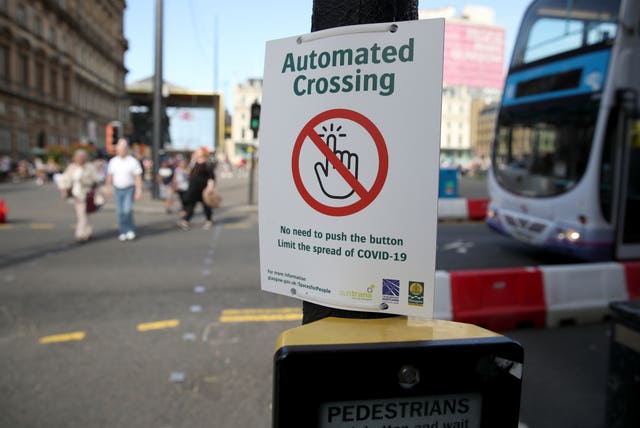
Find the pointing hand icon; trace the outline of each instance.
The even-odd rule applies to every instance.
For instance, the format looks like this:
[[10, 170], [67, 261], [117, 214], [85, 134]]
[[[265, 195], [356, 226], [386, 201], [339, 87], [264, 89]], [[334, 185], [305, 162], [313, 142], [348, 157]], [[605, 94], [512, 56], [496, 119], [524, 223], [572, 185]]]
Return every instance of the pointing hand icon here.
[[[325, 158], [324, 162], [317, 162], [314, 167], [317, 178], [322, 191], [326, 196], [332, 199], [345, 199], [351, 196], [355, 191], [347, 182], [330, 162], [328, 158]], [[357, 180], [358, 177], [358, 155], [347, 150], [337, 150], [337, 138], [335, 134], [331, 133], [326, 138], [326, 144], [339, 160]], [[339, 135], [344, 137], [344, 134]]]

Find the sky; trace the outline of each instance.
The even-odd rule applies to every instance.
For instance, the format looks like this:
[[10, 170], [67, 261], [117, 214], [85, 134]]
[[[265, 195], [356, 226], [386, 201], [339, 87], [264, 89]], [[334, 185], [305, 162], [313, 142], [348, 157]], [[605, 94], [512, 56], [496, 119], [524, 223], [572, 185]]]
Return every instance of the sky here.
[[[243, 83], [247, 78], [263, 77], [265, 41], [303, 34], [310, 31], [313, 0], [245, 0], [241, 1], [217, 0], [164, 0], [164, 27], [163, 72], [164, 80], [186, 89], [208, 91], [216, 90], [223, 92], [225, 104], [228, 110], [232, 109], [231, 99], [234, 83]], [[124, 31], [130, 47], [125, 55], [125, 65], [128, 70], [126, 82], [131, 83], [153, 75], [154, 65], [155, 0], [128, 0], [124, 21]], [[419, 0], [419, 9], [453, 6], [460, 12], [464, 5], [475, 5], [492, 7], [495, 11], [496, 25], [505, 28], [506, 61], [510, 56], [519, 23], [530, 0]], [[217, 33], [217, 55], [214, 47]], [[218, 63], [217, 72], [214, 64], [216, 59]]]

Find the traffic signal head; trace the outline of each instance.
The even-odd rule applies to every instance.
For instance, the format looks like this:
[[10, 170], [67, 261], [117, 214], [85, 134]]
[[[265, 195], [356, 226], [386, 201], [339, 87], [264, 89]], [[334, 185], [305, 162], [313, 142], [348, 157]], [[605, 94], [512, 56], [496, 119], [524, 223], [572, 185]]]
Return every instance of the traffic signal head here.
[[113, 145], [115, 146], [117, 143], [120, 137], [119, 134], [119, 127], [117, 126], [113, 126], [112, 131], [112, 138], [111, 140]]
[[251, 106], [250, 128], [253, 131], [257, 131], [259, 128], [261, 106], [256, 100]]

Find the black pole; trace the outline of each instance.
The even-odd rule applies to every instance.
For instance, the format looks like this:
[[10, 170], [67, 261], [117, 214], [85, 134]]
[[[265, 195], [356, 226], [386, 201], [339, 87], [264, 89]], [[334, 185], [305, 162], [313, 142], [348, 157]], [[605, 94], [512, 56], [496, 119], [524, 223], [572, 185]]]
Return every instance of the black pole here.
[[162, 123], [163, 115], [162, 102], [163, 66], [162, 62], [163, 56], [163, 40], [162, 36], [163, 30], [163, 0], [156, 0], [155, 15], [155, 68], [154, 81], [153, 104], [153, 128], [152, 151], [152, 163], [153, 161], [151, 182], [152, 188], [152, 195], [154, 199], [159, 198], [159, 186], [156, 179], [159, 167], [159, 152], [162, 140]]
[[[418, 19], [418, 0], [314, 0], [313, 5], [312, 26], [311, 31], [318, 31], [330, 28], [352, 25], [374, 23], [406, 21]], [[366, 312], [350, 311], [330, 308], [304, 301], [303, 306], [303, 318], [302, 323], [306, 324], [326, 317], [357, 318], [382, 318], [394, 315]]]

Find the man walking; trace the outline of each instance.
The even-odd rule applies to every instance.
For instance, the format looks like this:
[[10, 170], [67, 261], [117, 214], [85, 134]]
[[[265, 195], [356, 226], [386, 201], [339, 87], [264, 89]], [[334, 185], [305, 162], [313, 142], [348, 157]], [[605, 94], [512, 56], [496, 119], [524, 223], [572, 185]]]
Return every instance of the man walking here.
[[128, 144], [126, 139], [120, 138], [116, 146], [116, 156], [109, 161], [107, 169], [107, 174], [105, 182], [105, 191], [109, 193], [112, 185], [114, 190], [114, 196], [119, 227], [118, 241], [134, 240], [136, 236], [134, 229], [133, 218], [133, 202], [139, 200], [142, 194], [142, 169], [140, 163], [132, 156], [128, 154]]

